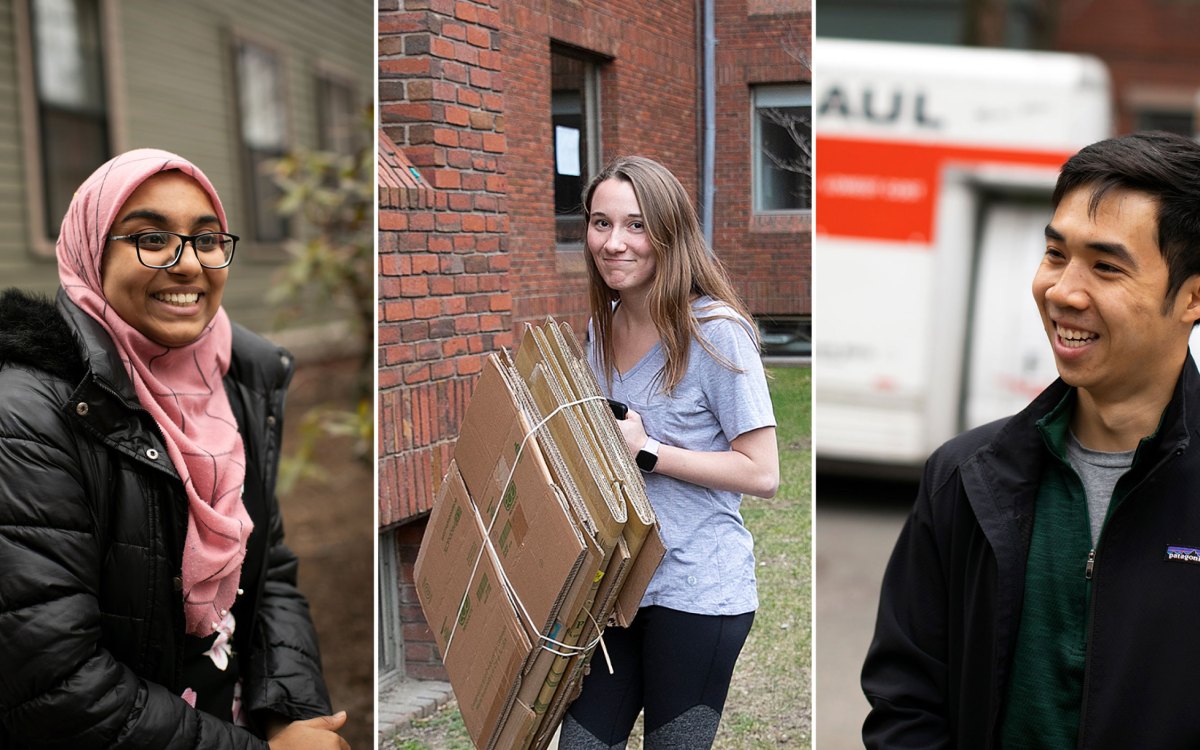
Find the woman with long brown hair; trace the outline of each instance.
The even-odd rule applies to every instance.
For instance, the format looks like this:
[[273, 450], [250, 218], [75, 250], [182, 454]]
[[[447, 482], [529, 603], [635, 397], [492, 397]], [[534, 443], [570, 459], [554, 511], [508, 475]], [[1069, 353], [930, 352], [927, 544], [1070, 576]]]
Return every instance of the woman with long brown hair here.
[[587, 263], [590, 281], [589, 361], [608, 396], [630, 406], [626, 418], [618, 423], [629, 449], [642, 471], [668, 550], [629, 629], [609, 627], [604, 636], [613, 671], [594, 661], [580, 697], [570, 708], [559, 741], [563, 749], [623, 748], [638, 712], [645, 711], [645, 747], [709, 747], [715, 737], [736, 659], [748, 633], [758, 604], [752, 539], [738, 511], [742, 494], [773, 497], [779, 482], [775, 424], [754, 324], [704, 240], [692, 205], [681, 183], [661, 164], [643, 157], [618, 158], [592, 180], [585, 193]]

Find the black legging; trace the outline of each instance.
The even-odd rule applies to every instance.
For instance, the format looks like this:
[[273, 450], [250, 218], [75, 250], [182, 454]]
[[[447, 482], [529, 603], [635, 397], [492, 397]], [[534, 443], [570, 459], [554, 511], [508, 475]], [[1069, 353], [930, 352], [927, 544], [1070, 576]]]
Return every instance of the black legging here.
[[655, 606], [641, 608], [629, 629], [610, 627], [603, 634], [614, 672], [610, 675], [602, 654], [597, 647], [580, 696], [569, 709], [560, 734], [559, 750], [606, 750], [623, 748], [639, 713], [644, 708], [645, 750], [672, 748], [700, 749], [710, 747], [716, 734], [736, 661], [754, 620], [754, 612], [731, 616], [698, 615]]

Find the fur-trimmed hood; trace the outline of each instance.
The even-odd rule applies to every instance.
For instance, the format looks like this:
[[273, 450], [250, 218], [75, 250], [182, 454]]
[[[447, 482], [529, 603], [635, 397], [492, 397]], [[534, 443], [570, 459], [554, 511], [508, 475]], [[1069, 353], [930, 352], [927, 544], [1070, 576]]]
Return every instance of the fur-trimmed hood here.
[[36, 368], [58, 377], [76, 382], [83, 377], [87, 368], [81, 352], [81, 344], [52, 301], [44, 296], [29, 294], [14, 288], [0, 292], [0, 365], [17, 364]]

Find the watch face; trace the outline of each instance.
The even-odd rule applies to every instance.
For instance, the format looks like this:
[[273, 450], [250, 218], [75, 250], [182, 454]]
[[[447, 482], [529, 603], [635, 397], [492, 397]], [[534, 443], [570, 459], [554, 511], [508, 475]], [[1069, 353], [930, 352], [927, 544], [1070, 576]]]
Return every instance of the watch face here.
[[639, 468], [645, 472], [652, 472], [656, 464], [658, 457], [657, 455], [648, 451], [642, 450], [637, 455], [635, 461]]

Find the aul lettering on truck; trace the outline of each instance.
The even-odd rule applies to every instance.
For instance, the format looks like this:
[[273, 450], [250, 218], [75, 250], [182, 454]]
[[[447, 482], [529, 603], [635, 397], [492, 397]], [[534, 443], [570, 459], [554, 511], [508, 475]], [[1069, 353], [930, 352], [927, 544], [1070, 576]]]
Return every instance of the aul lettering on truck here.
[[859, 119], [878, 124], [889, 124], [907, 121], [918, 128], [933, 130], [940, 129], [943, 124], [942, 118], [933, 113], [928, 92], [921, 90], [907, 90], [895, 87], [884, 88], [868, 85], [857, 88], [850, 84], [835, 83], [823, 93], [818, 104], [818, 117], [838, 117], [850, 120]]

